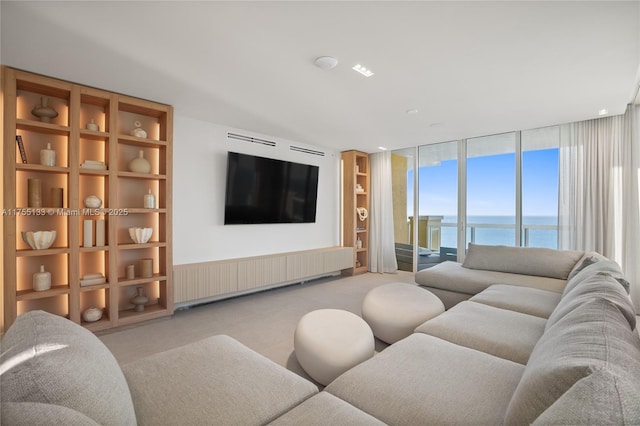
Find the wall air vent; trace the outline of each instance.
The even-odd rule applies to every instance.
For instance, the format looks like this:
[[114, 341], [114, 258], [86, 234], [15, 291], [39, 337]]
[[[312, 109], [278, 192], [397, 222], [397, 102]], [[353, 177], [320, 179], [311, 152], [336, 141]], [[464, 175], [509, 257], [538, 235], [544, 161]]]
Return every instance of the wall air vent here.
[[293, 145], [290, 145], [289, 147], [291, 151], [294, 151], [308, 154], [313, 155], [321, 156], [325, 156], [325, 153], [321, 151], [315, 150], [310, 149]]
[[227, 132], [227, 138], [247, 142], [260, 144], [274, 147], [276, 146], [276, 142], [258, 138], [229, 132]]

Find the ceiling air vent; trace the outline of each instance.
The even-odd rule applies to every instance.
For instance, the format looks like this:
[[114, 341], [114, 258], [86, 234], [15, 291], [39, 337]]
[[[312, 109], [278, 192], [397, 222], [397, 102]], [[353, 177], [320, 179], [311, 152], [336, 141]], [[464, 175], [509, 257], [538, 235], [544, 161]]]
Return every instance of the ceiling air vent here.
[[326, 156], [324, 152], [310, 149], [293, 145], [290, 145], [290, 150], [293, 151], [304, 153], [312, 155], [322, 156]]
[[276, 142], [244, 135], [234, 133], [230, 132], [227, 132], [227, 138], [247, 142], [260, 144], [274, 147], [276, 146]]

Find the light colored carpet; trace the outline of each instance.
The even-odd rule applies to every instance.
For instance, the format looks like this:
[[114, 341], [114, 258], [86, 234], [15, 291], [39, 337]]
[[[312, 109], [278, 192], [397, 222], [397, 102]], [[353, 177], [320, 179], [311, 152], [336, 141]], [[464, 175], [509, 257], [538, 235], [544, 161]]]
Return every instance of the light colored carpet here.
[[[221, 334], [229, 335], [259, 353], [305, 378], [309, 378], [300, 367], [293, 353], [293, 334], [299, 319], [305, 314], [316, 309], [329, 308], [345, 309], [361, 316], [362, 300], [368, 291], [378, 286], [392, 282], [405, 282], [415, 284], [413, 273], [400, 271], [394, 274], [381, 274], [369, 273], [351, 277], [333, 277], [216, 302], [176, 312], [171, 318], [161, 319], [115, 331], [98, 333], [99, 337], [112, 352], [120, 364], [125, 364], [146, 356], [190, 343], [211, 336]], [[387, 345], [376, 340], [376, 350], [380, 351]]]

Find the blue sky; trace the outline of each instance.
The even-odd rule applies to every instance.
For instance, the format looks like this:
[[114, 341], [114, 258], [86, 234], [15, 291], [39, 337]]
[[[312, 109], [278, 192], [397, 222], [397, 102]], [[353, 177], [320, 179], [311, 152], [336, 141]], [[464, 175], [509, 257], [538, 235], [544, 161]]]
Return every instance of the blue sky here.
[[[515, 216], [515, 153], [469, 158], [467, 162], [467, 210], [469, 216]], [[523, 216], [556, 216], [558, 209], [558, 149], [547, 149], [546, 150], [524, 151], [522, 169], [523, 200]], [[453, 216], [457, 215], [457, 160], [442, 161], [438, 166], [421, 167], [419, 177], [420, 199], [420, 215], [440, 215]], [[412, 215], [413, 171], [408, 175], [408, 215]]]

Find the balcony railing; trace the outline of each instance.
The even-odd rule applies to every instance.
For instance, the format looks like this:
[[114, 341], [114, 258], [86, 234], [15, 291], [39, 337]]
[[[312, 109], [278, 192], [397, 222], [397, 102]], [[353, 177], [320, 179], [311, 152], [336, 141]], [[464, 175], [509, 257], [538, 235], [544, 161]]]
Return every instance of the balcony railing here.
[[[454, 222], [442, 222], [443, 216], [419, 216], [418, 235], [419, 246], [427, 248], [431, 250], [437, 251], [441, 245], [457, 246], [457, 241], [442, 243], [442, 228], [451, 228], [456, 229], [458, 224]], [[492, 241], [480, 241], [481, 244], [494, 244], [515, 245], [515, 240], [516, 224], [471, 223], [466, 225], [467, 231], [467, 241], [474, 243], [478, 242], [477, 231], [481, 229], [514, 230], [513, 238], [509, 241], [504, 238], [488, 238]], [[557, 243], [557, 233], [558, 227], [554, 225], [528, 224], [522, 224], [523, 233], [522, 246], [527, 247], [531, 246], [531, 234], [535, 231], [556, 231], [554, 243]], [[409, 217], [408, 225], [409, 229], [409, 235], [413, 236], [413, 217]], [[547, 245], [552, 248], [553, 243]]]

